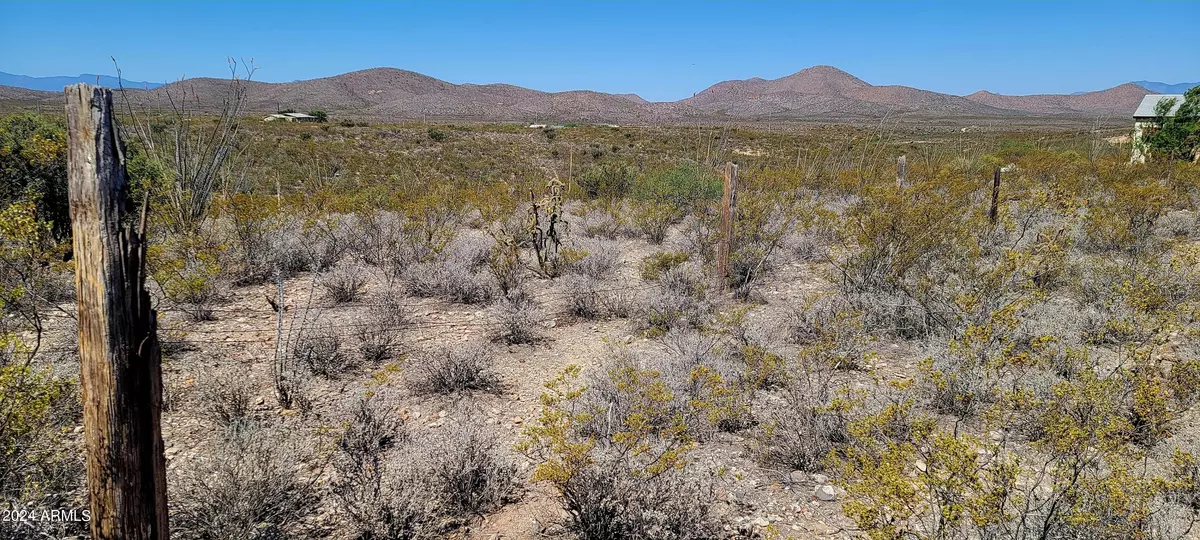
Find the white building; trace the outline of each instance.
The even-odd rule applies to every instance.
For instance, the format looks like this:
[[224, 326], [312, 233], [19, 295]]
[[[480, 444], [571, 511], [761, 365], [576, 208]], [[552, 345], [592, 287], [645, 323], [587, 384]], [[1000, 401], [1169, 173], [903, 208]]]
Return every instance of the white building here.
[[1184, 94], [1149, 94], [1144, 97], [1134, 113], [1134, 128], [1132, 140], [1133, 146], [1133, 152], [1130, 163], [1145, 163], [1146, 157], [1144, 138], [1152, 135], [1158, 126], [1157, 122], [1156, 109], [1159, 103], [1164, 100], [1171, 99], [1175, 100], [1174, 104], [1167, 113], [1167, 117], [1173, 117], [1184, 101]]
[[293, 112], [289, 113], [278, 113], [269, 115], [263, 118], [264, 122], [278, 121], [301, 122], [316, 122], [320, 119], [316, 117], [308, 114]]

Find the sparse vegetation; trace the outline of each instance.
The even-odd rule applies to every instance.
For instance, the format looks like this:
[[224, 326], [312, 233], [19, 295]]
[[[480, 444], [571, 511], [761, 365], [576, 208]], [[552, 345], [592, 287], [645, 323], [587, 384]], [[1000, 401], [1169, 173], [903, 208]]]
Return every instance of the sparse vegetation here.
[[[1197, 305], [1200, 300], [1200, 168], [1179, 158], [1127, 167], [1128, 149], [1064, 130], [948, 132], [927, 125], [887, 132], [850, 126], [751, 128], [573, 126], [542, 131], [507, 125], [360, 124], [343, 120], [325, 125], [245, 122], [233, 137], [238, 159], [225, 162], [207, 194], [171, 191], [206, 179], [181, 175], [132, 143], [130, 173], [151, 197], [151, 288], [167, 353], [171, 407], [165, 411], [174, 535], [183, 538], [438, 538], [475, 533], [497, 511], [522, 525], [505, 536], [565, 533], [583, 538], [686, 538], [763, 537], [820, 522], [875, 538], [1181, 538], [1196, 520]], [[54, 122], [26, 115], [0, 122], [2, 191], [0, 195], [0, 404], [4, 502], [69, 506], [84, 501], [69, 261], [51, 195], [63, 176]], [[734, 158], [741, 167], [728, 276], [715, 275], [720, 186], [712, 166]], [[1006, 167], [995, 222], [989, 219], [991, 172]], [[896, 186], [895, 157], [907, 154], [907, 183]], [[273, 389], [276, 362], [288, 371]]]

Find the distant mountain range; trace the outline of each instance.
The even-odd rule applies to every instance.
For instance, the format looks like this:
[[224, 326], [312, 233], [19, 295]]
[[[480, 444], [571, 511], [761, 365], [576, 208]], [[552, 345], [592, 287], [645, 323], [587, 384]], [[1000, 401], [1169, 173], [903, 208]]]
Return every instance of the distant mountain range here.
[[[118, 87], [118, 78], [106, 75], [84, 74], [75, 77], [67, 76], [33, 77], [0, 72], [0, 85], [9, 86], [33, 90], [60, 92], [68, 85], [82, 82], [114, 88]], [[143, 89], [160, 87], [163, 83], [155, 83], [124, 80], [122, 85], [127, 88], [138, 88]]]
[[[435, 118], [476, 121], [520, 121], [521, 122], [665, 123], [709, 118], [709, 120], [765, 121], [816, 119], [815, 120], [870, 119], [898, 115], [926, 118], [1061, 116], [1079, 118], [1127, 118], [1150, 90], [1132, 82], [1095, 93], [1006, 96], [982, 90], [964, 97], [896, 85], [876, 86], [832, 66], [815, 66], [775, 80], [756, 78], [721, 82], [679, 102], [648, 102], [633, 94], [609, 94], [591, 91], [544, 92], [506, 84], [455, 84], [399, 68], [375, 68], [329, 77], [288, 83], [249, 83], [247, 112], [273, 112], [284, 108], [387, 120]], [[218, 105], [229, 82], [210, 78], [191, 79], [162, 86], [125, 82], [131, 98], [151, 106], [166, 106], [168, 92], [177, 97], [186, 90], [191, 103]], [[79, 81], [95, 83], [95, 76], [84, 75], [77, 78], [27, 78], [0, 84], [11, 86], [27, 79], [50, 85], [53, 80], [54, 93], [0, 86], [0, 101], [61, 100], [61, 87]]]
[[1186, 83], [1171, 84], [1149, 81], [1136, 81], [1132, 83], [1147, 89], [1153, 93], [1164, 94], [1182, 94], [1189, 89], [1200, 85], [1200, 82]]

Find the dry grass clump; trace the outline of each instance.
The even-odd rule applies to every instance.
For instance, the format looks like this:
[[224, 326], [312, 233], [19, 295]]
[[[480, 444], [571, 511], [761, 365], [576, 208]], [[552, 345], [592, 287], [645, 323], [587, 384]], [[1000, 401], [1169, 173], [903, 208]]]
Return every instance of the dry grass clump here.
[[203, 540], [218, 538], [238, 538], [266, 540], [306, 534], [304, 518], [316, 508], [316, 476], [306, 478], [300, 474], [303, 457], [302, 445], [276, 431], [247, 425], [232, 430], [203, 457], [185, 467], [173, 467], [169, 483], [170, 493], [172, 536], [184, 539]]
[[500, 377], [494, 370], [492, 365], [494, 352], [484, 344], [475, 343], [448, 347], [435, 351], [430, 351], [422, 355], [416, 360], [409, 363], [412, 374], [408, 382], [415, 392], [426, 394], [449, 394], [471, 391], [498, 392], [502, 389]]
[[226, 373], [207, 377], [201, 388], [199, 395], [201, 406], [207, 417], [214, 419], [220, 427], [225, 428], [238, 425], [250, 420], [254, 390], [246, 376]]
[[348, 370], [356, 365], [356, 359], [344, 352], [342, 345], [342, 338], [335, 328], [329, 325], [321, 325], [314, 328], [304, 328], [293, 346], [292, 354], [294, 359], [314, 374], [329, 378], [334, 378], [344, 375]]
[[695, 264], [683, 264], [662, 272], [657, 282], [657, 287], [651, 290], [642, 310], [644, 328], [648, 331], [658, 333], [665, 332], [673, 328], [684, 327], [698, 328], [710, 319], [713, 307], [708, 298], [706, 279], [701, 269]]
[[418, 262], [408, 267], [403, 279], [409, 293], [419, 297], [433, 297], [464, 304], [485, 304], [491, 301], [496, 295], [495, 287], [487, 273], [490, 261], [490, 247], [481, 242], [456, 242], [437, 258], [427, 262]]
[[387, 294], [377, 303], [371, 306], [363, 321], [356, 326], [353, 333], [358, 343], [358, 352], [364, 363], [375, 364], [395, 357], [400, 346], [402, 331], [409, 323], [408, 309], [402, 297]]
[[352, 303], [360, 298], [362, 290], [367, 284], [368, 275], [365, 269], [355, 264], [344, 264], [327, 273], [320, 276], [318, 283], [325, 292], [327, 298], [336, 304]]
[[359, 537], [421, 539], [440, 538], [475, 515], [482, 515], [518, 498], [520, 494], [515, 467], [504, 458], [496, 438], [474, 425], [449, 426], [419, 441], [407, 438], [398, 422], [388, 419], [394, 412], [380, 406], [375, 399], [360, 400], [354, 409], [333, 461], [337, 475], [333, 482], [334, 493], [343, 503]]
[[522, 289], [517, 289], [509, 293], [495, 305], [495, 334], [498, 339], [509, 344], [524, 344], [533, 343], [541, 339], [542, 311], [530, 295]]
[[584, 240], [576, 242], [572, 247], [583, 255], [570, 263], [566, 269], [566, 273], [584, 276], [596, 280], [606, 280], [613, 276], [619, 264], [620, 252], [614, 243], [601, 240]]

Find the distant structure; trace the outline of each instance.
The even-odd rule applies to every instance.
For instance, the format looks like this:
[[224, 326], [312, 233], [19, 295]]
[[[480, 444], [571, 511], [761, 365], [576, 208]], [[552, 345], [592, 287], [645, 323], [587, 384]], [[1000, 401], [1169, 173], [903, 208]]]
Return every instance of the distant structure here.
[[308, 114], [293, 112], [288, 113], [278, 113], [269, 115], [263, 118], [264, 122], [280, 121], [297, 122], [317, 122], [320, 120], [316, 117]]
[[1172, 99], [1176, 100], [1173, 106], [1167, 113], [1168, 117], [1174, 116], [1178, 109], [1184, 101], [1184, 94], [1149, 94], [1144, 97], [1134, 112], [1134, 128], [1132, 140], [1133, 148], [1131, 159], [1131, 163], [1144, 163], [1147, 157], [1144, 139], [1153, 135], [1158, 128], [1157, 118], [1155, 111], [1161, 100]]

